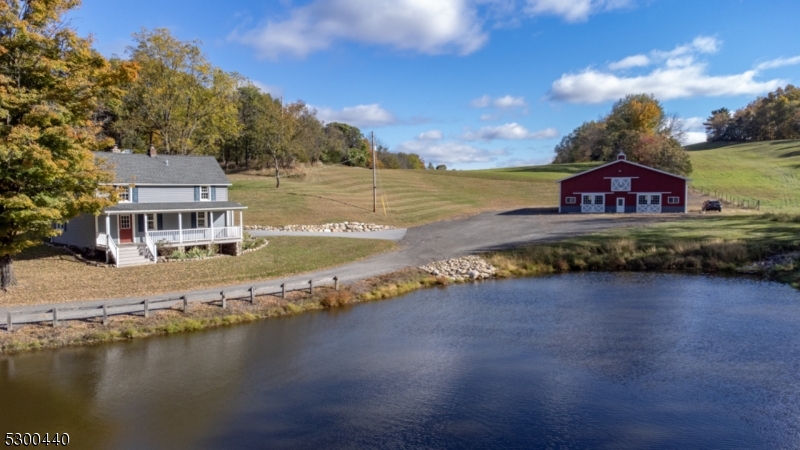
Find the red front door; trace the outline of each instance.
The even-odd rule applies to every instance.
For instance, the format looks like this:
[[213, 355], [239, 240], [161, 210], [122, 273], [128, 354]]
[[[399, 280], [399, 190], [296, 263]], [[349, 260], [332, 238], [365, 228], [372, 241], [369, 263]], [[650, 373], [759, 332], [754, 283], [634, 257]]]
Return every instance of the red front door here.
[[119, 237], [120, 243], [133, 243], [132, 215], [119, 215]]

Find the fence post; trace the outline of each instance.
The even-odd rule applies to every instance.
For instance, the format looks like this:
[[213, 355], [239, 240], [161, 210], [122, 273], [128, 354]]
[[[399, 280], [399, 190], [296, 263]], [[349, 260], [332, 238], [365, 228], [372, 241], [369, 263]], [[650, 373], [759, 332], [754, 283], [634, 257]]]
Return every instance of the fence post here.
[[339, 291], [339, 281], [338, 276], [336, 276], [333, 278], [335, 285], [335, 291]]
[[182, 296], [183, 304], [183, 312], [186, 313], [188, 309], [188, 300], [186, 295], [184, 295]]
[[254, 304], [255, 291], [255, 287], [251, 286], [249, 290], [250, 290], [250, 303], [253, 304]]
[[58, 327], [58, 310], [57, 308], [53, 308], [53, 327]]
[[108, 317], [107, 306], [108, 305], [104, 304], [102, 306], [103, 313], [102, 320], [102, 324], [103, 326], [107, 326], [108, 324]]
[[281, 298], [285, 298], [286, 296], [286, 290], [285, 283], [284, 283], [282, 284], [281, 285], [282, 292], [281, 294]]
[[145, 299], [144, 302], [144, 317], [147, 318], [149, 317], [149, 299]]
[[225, 309], [226, 309], [226, 297], [223, 290], [220, 292], [221, 298], [222, 308]]
[[310, 294], [313, 295], [314, 288], [313, 283], [313, 279], [311, 280], [309, 280], [310, 290]]
[[12, 316], [11, 312], [8, 312], [7, 315], [7, 331], [9, 332], [13, 331], [13, 327]]

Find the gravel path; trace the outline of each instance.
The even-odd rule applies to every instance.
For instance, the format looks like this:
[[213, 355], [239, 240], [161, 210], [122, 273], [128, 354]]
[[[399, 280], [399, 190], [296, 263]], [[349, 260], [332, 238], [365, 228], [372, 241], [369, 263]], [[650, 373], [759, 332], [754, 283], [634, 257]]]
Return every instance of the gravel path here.
[[[433, 223], [403, 230], [391, 230], [399, 233], [405, 231], [399, 242], [399, 250], [371, 257], [364, 260], [328, 269], [277, 279], [191, 291], [189, 295], [201, 293], [217, 293], [222, 289], [231, 290], [253, 286], [273, 286], [282, 282], [289, 284], [306, 282], [310, 279], [322, 279], [337, 276], [344, 284], [414, 266], [420, 266], [436, 261], [487, 251], [505, 249], [522, 244], [540, 241], [551, 241], [613, 228], [634, 226], [688, 218], [683, 214], [625, 215], [582, 215], [576, 214], [564, 215], [553, 213], [551, 209], [522, 209], [504, 212], [488, 212], [465, 218]], [[5, 311], [24, 311], [26, 307], [0, 308], [0, 318], [5, 317]], [[182, 292], [147, 297], [151, 299], [161, 297], [175, 297], [187, 292]], [[342, 233], [334, 237], [355, 237], [344, 235], [353, 233]], [[48, 305], [37, 305], [29, 308], [41, 308]], [[319, 233], [329, 237], [332, 233]], [[83, 302], [73, 302], [77, 306]]]

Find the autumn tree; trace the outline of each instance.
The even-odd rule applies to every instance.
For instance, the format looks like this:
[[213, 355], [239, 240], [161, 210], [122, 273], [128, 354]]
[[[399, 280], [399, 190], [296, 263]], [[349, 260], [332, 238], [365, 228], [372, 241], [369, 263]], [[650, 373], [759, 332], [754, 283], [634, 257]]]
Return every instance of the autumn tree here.
[[96, 214], [116, 198], [110, 187], [111, 175], [96, 166], [92, 151], [109, 142], [98, 142], [97, 135], [100, 128], [92, 119], [101, 92], [114, 92], [115, 85], [134, 76], [130, 66], [120, 66], [117, 71], [98, 53], [92, 49], [90, 40], [80, 37], [61, 21], [64, 14], [79, 5], [79, 0], [6, 0], [0, 4], [0, 140], [0, 284], [3, 290], [16, 283], [12, 265], [12, 256], [27, 248], [41, 243], [41, 239], [58, 235], [53, 223], [62, 223], [82, 212]]
[[237, 104], [237, 87], [240, 83], [239, 77], [212, 65], [204, 56], [197, 41], [183, 42], [173, 37], [167, 29], [160, 28], [150, 31], [145, 29], [133, 35], [136, 44], [128, 48], [129, 57], [139, 66], [139, 78], [128, 87], [121, 119], [116, 126], [129, 130], [134, 130], [139, 137], [138, 141], [149, 140], [151, 134], [156, 143], [166, 154], [216, 154], [226, 139], [235, 138], [239, 128]]
[[704, 124], [706, 128], [707, 141], [759, 141], [800, 138], [800, 89], [792, 85], [787, 85], [755, 100], [732, 114], [727, 108], [714, 110]]

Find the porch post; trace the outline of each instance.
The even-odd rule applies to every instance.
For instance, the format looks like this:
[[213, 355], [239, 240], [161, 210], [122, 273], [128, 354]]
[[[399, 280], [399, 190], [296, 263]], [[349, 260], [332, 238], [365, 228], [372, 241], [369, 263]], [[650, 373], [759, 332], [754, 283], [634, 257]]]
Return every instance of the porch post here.
[[240, 238], [244, 239], [243, 238], [243, 221], [242, 216], [243, 218], [242, 211], [243, 210], [239, 210], [239, 216]]
[[106, 263], [108, 263], [109, 257], [108, 258], [109, 243], [111, 238], [110, 223], [110, 215], [106, 214], [105, 220], [106, 242]]
[[93, 246], [93, 247], [96, 251], [97, 247], [97, 242], [99, 226], [98, 225], [98, 217], [96, 214], [94, 217], [94, 222], [95, 240]]
[[181, 243], [183, 242], [182, 233], [182, 212], [179, 212], [178, 215], [179, 235], [179, 243]]
[[211, 240], [213, 243], [215, 235], [214, 234], [214, 220], [213, 211], [209, 211], [210, 219]]

